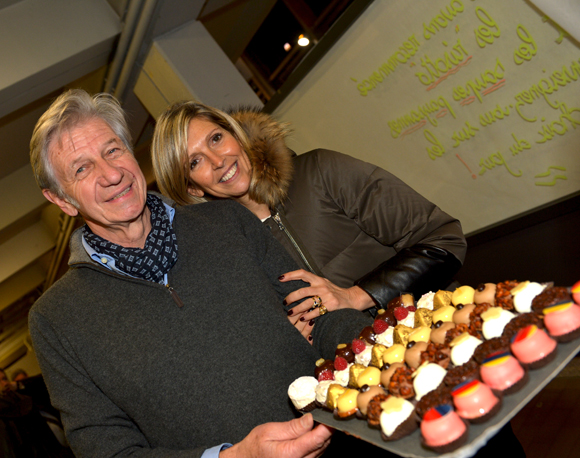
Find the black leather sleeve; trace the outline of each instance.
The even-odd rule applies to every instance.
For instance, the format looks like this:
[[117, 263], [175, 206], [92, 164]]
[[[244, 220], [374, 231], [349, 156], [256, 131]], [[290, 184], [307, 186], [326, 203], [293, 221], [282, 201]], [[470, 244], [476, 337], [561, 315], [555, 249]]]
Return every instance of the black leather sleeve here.
[[[385, 308], [390, 300], [404, 292], [413, 294], [416, 300], [426, 292], [445, 288], [451, 282], [453, 277], [458, 271], [462, 264], [454, 255], [443, 249], [425, 244], [419, 244], [404, 249], [355, 282], [355, 284], [367, 292], [374, 300], [378, 308]], [[369, 312], [374, 316], [377, 312], [372, 308]]]

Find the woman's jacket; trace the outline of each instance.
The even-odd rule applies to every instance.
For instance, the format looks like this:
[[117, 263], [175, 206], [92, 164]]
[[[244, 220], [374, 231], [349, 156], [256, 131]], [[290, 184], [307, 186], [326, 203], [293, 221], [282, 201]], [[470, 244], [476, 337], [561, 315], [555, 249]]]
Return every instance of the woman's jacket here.
[[231, 113], [247, 134], [250, 141], [249, 153], [253, 169], [250, 197], [258, 202], [268, 204], [274, 216], [264, 221], [302, 267], [326, 278], [341, 287], [359, 286], [373, 298], [377, 306], [385, 308], [390, 300], [403, 292], [413, 293], [416, 299], [428, 291], [442, 289], [449, 285], [464, 260], [466, 244], [459, 221], [444, 212], [393, 175], [379, 167], [334, 151], [318, 149], [297, 156], [287, 148], [284, 140], [288, 132], [285, 125], [277, 122], [267, 115], [250, 110], [239, 110]]

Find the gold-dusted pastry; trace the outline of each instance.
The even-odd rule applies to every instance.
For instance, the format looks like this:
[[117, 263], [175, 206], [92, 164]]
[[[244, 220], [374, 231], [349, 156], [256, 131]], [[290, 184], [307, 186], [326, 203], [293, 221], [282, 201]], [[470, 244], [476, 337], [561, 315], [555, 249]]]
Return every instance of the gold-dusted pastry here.
[[371, 355], [371, 360], [370, 365], [374, 366], [380, 369], [381, 368], [383, 367], [383, 361], [382, 356], [387, 347], [381, 344], [376, 344], [372, 346]]
[[444, 306], [447, 306], [451, 304], [451, 302], [452, 292], [443, 290], [440, 290], [435, 293], [435, 295], [433, 299], [433, 309], [434, 311]]
[[425, 308], [420, 308], [415, 311], [414, 320], [414, 327], [417, 328], [422, 326], [431, 327], [433, 323], [433, 311]]
[[361, 364], [355, 363], [350, 366], [349, 373], [349, 381], [348, 385], [354, 388], [360, 388], [360, 387], [357, 382], [357, 380], [361, 372], [363, 372], [366, 368], [367, 367]]
[[328, 386], [326, 405], [330, 410], [334, 410], [337, 406], [338, 397], [348, 389], [338, 384], [333, 383]]
[[409, 340], [408, 336], [412, 332], [414, 328], [400, 324], [395, 326], [393, 334], [393, 340], [394, 344], [398, 344], [406, 346]]

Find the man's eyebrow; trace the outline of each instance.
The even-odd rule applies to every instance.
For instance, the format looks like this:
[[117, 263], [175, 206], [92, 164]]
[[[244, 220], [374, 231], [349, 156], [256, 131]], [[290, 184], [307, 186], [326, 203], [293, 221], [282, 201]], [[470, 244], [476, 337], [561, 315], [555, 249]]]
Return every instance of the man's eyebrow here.
[[107, 141], [102, 145], [105, 146], [105, 147], [115, 143], [122, 144], [124, 143], [117, 137], [113, 137]]

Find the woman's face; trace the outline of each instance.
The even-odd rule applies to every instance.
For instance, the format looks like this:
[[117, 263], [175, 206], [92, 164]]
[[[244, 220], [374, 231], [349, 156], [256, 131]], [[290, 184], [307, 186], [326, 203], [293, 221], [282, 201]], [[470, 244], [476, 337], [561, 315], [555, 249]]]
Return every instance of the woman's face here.
[[252, 171], [249, 159], [234, 136], [220, 126], [202, 118], [198, 118], [191, 120], [188, 129], [188, 140], [187, 145], [189, 177], [196, 186], [189, 189], [190, 194], [200, 197], [206, 193], [219, 198], [230, 198], [241, 201], [247, 198]]

